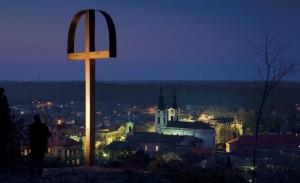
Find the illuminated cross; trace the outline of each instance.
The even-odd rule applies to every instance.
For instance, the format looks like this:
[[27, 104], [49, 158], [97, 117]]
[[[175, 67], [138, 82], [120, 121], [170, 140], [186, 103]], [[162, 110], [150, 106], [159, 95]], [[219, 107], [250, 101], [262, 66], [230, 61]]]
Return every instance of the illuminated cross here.
[[[95, 161], [95, 59], [105, 58], [116, 57], [116, 36], [115, 27], [112, 19], [106, 12], [98, 10], [93, 10], [89, 9], [78, 12], [73, 18], [69, 29], [68, 38], [68, 51], [67, 60], [85, 60], [85, 74], [86, 110], [85, 108], [86, 116], [86, 165], [93, 165]], [[107, 23], [109, 35], [109, 50], [101, 51], [95, 51], [95, 11], [101, 13], [104, 17]], [[74, 53], [74, 44], [75, 34], [76, 28], [80, 19], [85, 13], [85, 52], [80, 52]]]

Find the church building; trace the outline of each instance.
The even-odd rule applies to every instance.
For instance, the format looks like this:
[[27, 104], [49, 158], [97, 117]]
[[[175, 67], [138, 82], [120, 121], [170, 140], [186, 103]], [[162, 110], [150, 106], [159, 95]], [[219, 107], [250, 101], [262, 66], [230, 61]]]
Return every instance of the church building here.
[[215, 138], [215, 131], [209, 124], [202, 122], [186, 122], [180, 121], [180, 110], [177, 103], [177, 99], [175, 91], [175, 89], [173, 89], [173, 93], [172, 100], [170, 107], [168, 108], [165, 107], [163, 93], [162, 88], [160, 88], [160, 93], [158, 105], [155, 112], [155, 131], [162, 134], [169, 135], [189, 136], [193, 136], [202, 139], [204, 147], [212, 147], [214, 146]]

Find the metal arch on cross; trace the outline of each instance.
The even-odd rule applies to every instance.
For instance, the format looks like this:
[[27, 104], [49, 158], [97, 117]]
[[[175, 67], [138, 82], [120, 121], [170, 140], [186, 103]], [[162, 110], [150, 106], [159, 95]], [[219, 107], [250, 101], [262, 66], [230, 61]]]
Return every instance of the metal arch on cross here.
[[[116, 57], [116, 33], [114, 23], [110, 16], [106, 12], [99, 10], [95, 10], [89, 9], [78, 12], [73, 18], [70, 26], [68, 35], [67, 56], [67, 60], [85, 60], [85, 77], [86, 107], [85, 111], [86, 115], [86, 165], [93, 165], [95, 161], [95, 59], [107, 58]], [[101, 13], [104, 17], [107, 23], [109, 36], [109, 50], [99, 51], [95, 51], [95, 11]], [[78, 23], [80, 19], [85, 14], [85, 52], [74, 52], [75, 33]]]

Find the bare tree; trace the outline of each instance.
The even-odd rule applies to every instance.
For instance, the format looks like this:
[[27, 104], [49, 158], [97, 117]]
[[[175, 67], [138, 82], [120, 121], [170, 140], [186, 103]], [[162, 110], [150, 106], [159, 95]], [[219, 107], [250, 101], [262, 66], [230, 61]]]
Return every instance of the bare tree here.
[[266, 101], [270, 94], [283, 78], [288, 75], [296, 72], [299, 68], [299, 64], [295, 58], [287, 58], [283, 55], [286, 50], [290, 47], [290, 43], [288, 44], [282, 44], [278, 39], [276, 35], [275, 35], [266, 28], [266, 30], [261, 32], [264, 39], [262, 43], [256, 43], [250, 42], [250, 44], [257, 52], [262, 59], [262, 63], [256, 69], [259, 75], [261, 81], [260, 90], [261, 96], [259, 108], [256, 123], [255, 140], [254, 144], [253, 157], [253, 169], [254, 167], [252, 181], [255, 182], [256, 162], [256, 151], [258, 132], [262, 110]]

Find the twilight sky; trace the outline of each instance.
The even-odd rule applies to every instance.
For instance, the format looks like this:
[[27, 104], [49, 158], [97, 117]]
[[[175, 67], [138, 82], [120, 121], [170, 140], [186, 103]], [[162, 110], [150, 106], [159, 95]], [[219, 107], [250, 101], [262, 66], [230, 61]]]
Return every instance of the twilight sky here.
[[[267, 25], [277, 33], [283, 43], [293, 43], [285, 55], [300, 59], [300, 0], [214, 0], [210, 1], [198, 0], [153, 0], [149, 1], [131, 0], [49, 0], [45, 1], [37, 0], [2, 0], [0, 6], [0, 80], [23, 80], [36, 81], [40, 80], [45, 81], [84, 81], [84, 61], [66, 61], [67, 37], [69, 26], [73, 16], [80, 10], [89, 9], [98, 9], [103, 10], [110, 14], [115, 23], [117, 34], [117, 59], [96, 60], [96, 80], [103, 80], [232, 80], [245, 80], [252, 81], [257, 77], [255, 66], [260, 62], [260, 58], [249, 44], [249, 41], [260, 42], [262, 38], [258, 30], [263, 30]], [[103, 18], [100, 14], [96, 14], [96, 48], [107, 49], [107, 28]], [[81, 19], [76, 34], [75, 51], [84, 51], [84, 18]], [[300, 73], [286, 79], [300, 81]]]

